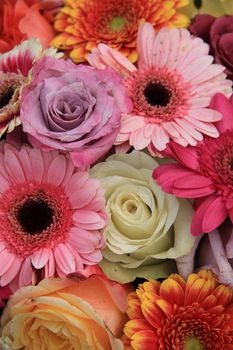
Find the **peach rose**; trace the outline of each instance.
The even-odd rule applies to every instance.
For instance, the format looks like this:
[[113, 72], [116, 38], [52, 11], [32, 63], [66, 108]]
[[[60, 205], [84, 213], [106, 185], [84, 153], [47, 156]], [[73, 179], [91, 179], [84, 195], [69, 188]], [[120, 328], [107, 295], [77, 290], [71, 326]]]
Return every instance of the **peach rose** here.
[[80, 281], [76, 278], [68, 279], [47, 279], [42, 281], [36, 286], [30, 286], [22, 288], [15, 293], [9, 301], [4, 311], [1, 322], [1, 329], [0, 348], [5, 349], [36, 350], [43, 349], [52, 350], [57, 349], [88, 350], [122, 350], [123, 346], [119, 338], [122, 334], [123, 327], [127, 319], [126, 313], [127, 305], [127, 295], [131, 291], [129, 286], [124, 286], [108, 280], [104, 277], [94, 275], [87, 279]]

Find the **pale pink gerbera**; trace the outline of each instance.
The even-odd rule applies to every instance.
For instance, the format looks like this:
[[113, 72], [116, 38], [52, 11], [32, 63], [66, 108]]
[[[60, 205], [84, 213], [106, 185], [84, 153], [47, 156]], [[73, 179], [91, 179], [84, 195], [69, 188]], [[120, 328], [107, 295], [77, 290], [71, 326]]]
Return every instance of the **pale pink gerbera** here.
[[30, 39], [17, 46], [10, 51], [0, 55], [0, 137], [6, 132], [10, 132], [17, 126], [21, 124], [19, 114], [20, 116], [20, 96], [21, 88], [28, 82], [29, 74], [34, 62], [42, 56], [42, 55], [57, 56], [55, 49], [50, 49], [43, 51], [42, 47], [38, 39]]
[[103, 69], [108, 65], [114, 68], [125, 77], [124, 83], [133, 102], [134, 106], [133, 111], [129, 114], [123, 114], [121, 130], [116, 140], [116, 145], [122, 145], [121, 150], [126, 149], [130, 145], [139, 151], [147, 146], [150, 152], [164, 150], [171, 139], [183, 146], [191, 145], [195, 146], [197, 142], [203, 139], [203, 134], [216, 138], [219, 134], [213, 123], [221, 119], [221, 113], [208, 108], [212, 96], [217, 92], [221, 92], [227, 96], [231, 94], [231, 81], [226, 79], [223, 66], [212, 63], [214, 58], [208, 55], [209, 47], [199, 38], [192, 37], [187, 29], [162, 29], [156, 34], [151, 24], [145, 23], [139, 29], [137, 46], [139, 55], [139, 60], [136, 68], [133, 64], [119, 53], [102, 43], [88, 56], [89, 63], [98, 68]]
[[216, 94], [213, 98], [210, 106], [216, 109], [223, 115], [223, 119], [215, 124], [221, 135], [216, 139], [207, 137], [195, 147], [183, 147], [172, 142], [169, 145], [167, 152], [178, 161], [178, 163], [166, 164], [160, 166], [154, 170], [153, 176], [158, 184], [162, 187], [163, 191], [173, 194], [179, 197], [195, 199], [195, 213], [193, 217], [191, 230], [193, 234], [197, 235], [203, 232], [208, 233], [217, 228], [228, 216], [233, 224], [233, 96], [230, 101], [223, 94]]
[[106, 226], [107, 217], [103, 210], [105, 203], [103, 190], [96, 179], [89, 179], [87, 172], [77, 171], [68, 157], [56, 151], [45, 152], [25, 146], [19, 151], [9, 144], [5, 144], [0, 156], [0, 285], [4, 286], [10, 283], [14, 288], [36, 282], [36, 277], [51, 277], [57, 275], [61, 277], [67, 274], [77, 272], [82, 273], [85, 266], [97, 264], [102, 258], [101, 250], [105, 243], [99, 230]]

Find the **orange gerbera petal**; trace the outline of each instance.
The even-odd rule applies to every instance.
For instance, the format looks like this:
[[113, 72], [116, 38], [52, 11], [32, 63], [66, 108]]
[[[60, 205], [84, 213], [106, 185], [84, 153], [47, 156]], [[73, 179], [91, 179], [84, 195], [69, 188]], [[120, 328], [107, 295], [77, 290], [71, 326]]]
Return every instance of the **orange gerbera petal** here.
[[[131, 320], [126, 323], [124, 330], [124, 344], [127, 344], [126, 349], [141, 350], [158, 349], [169, 350], [194, 349], [217, 350], [221, 349], [232, 350], [233, 338], [233, 294], [231, 288], [219, 283], [211, 272], [204, 270], [189, 276], [186, 283], [177, 273], [172, 275], [160, 284], [154, 281], [148, 281], [141, 284], [132, 298], [129, 295], [129, 309], [132, 308], [131, 304], [136, 305], [138, 310], [139, 304], [145, 319], [135, 319], [133, 312], [128, 314]], [[137, 311], [137, 315], [141, 312]]]
[[103, 0], [99, 1], [93, 0], [84, 0], [80, 1], [74, 0], [64, 0], [65, 5], [58, 14], [55, 20], [54, 27], [60, 33], [65, 33], [72, 36], [76, 36], [80, 45], [85, 45], [87, 51], [72, 44], [73, 37], [68, 48], [64, 37], [65, 44], [60, 43], [61, 37], [52, 40], [51, 45], [63, 50], [67, 50], [70, 54], [70, 57], [76, 62], [81, 62], [85, 60], [88, 53], [101, 42], [109, 45], [114, 48], [118, 47], [119, 51], [127, 57], [133, 62], [137, 61], [136, 43], [136, 39], [139, 23], [145, 21], [152, 23], [155, 29], [158, 30], [165, 26], [170, 27], [184, 27], [188, 25], [189, 21], [187, 17], [177, 12], [177, 9], [188, 4], [188, 0], [171, 0], [167, 1], [161, 0]]

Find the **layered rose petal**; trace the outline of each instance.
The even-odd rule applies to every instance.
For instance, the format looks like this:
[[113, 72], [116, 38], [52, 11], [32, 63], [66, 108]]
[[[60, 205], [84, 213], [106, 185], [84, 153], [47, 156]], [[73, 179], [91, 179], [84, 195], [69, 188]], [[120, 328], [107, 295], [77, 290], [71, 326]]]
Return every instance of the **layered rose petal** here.
[[24, 88], [22, 92], [21, 117], [24, 131], [28, 134], [29, 140], [33, 146], [44, 150], [53, 149], [58, 149], [70, 152], [71, 157], [75, 165], [81, 167], [87, 166], [106, 154], [112, 146], [116, 138], [120, 125], [121, 112], [127, 112], [131, 110], [131, 102], [127, 96], [121, 82], [121, 77], [112, 70], [108, 68], [104, 72], [82, 65], [76, 66], [70, 61], [61, 60], [45, 57], [36, 62], [33, 72], [32, 82]]
[[[123, 350], [123, 345], [119, 338], [122, 334], [123, 326], [127, 319], [126, 311], [127, 303], [127, 295], [131, 289], [127, 285], [121, 286], [102, 277], [98, 276], [93, 276], [85, 280], [80, 280], [74, 277], [67, 279], [48, 279], [41, 282], [36, 286], [25, 287], [16, 292], [11, 299], [2, 317], [2, 324], [0, 342], [1, 348], [27, 347], [32, 348], [36, 346], [41, 349], [45, 347], [49, 350], [53, 350], [60, 347], [73, 349], [75, 350], [82, 349], [119, 350]], [[113, 294], [115, 289], [119, 290], [121, 294]], [[93, 291], [98, 291], [98, 293], [93, 293]], [[9, 328], [9, 323], [13, 326]]]
[[[103, 235], [106, 241], [106, 247], [103, 252], [104, 258], [100, 264], [107, 276], [122, 283], [134, 280], [136, 277], [157, 278], [166, 276], [174, 267], [170, 259], [176, 259], [190, 251], [194, 241], [189, 232], [190, 221], [192, 214], [192, 209], [186, 200], [177, 201], [175, 197], [165, 195], [151, 180], [152, 168], [157, 165], [154, 159], [142, 152], [135, 151], [128, 154], [118, 154], [110, 156], [105, 162], [95, 165], [91, 170], [91, 175], [99, 179], [105, 191], [105, 196], [107, 203], [107, 209], [110, 215], [108, 226], [103, 231]], [[84, 212], [80, 219], [83, 228], [87, 227], [87, 216], [90, 221], [97, 221], [97, 216], [90, 213], [86, 216]], [[185, 225], [183, 220], [187, 220]]]

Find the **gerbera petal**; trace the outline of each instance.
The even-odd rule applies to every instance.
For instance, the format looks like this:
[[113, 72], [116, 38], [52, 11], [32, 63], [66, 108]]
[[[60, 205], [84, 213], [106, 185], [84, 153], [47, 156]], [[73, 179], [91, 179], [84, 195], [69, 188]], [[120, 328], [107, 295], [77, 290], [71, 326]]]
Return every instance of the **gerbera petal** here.
[[210, 108], [216, 110], [224, 116], [220, 121], [215, 124], [220, 132], [222, 133], [228, 130], [233, 130], [233, 120], [232, 116], [233, 112], [233, 106], [227, 98], [222, 94], [215, 94], [215, 95], [212, 99], [210, 104]]
[[0, 257], [1, 262], [0, 269], [0, 276], [4, 275], [10, 267], [11, 267], [15, 260], [15, 255], [7, 251], [9, 250], [5, 249], [2, 252], [1, 250]]
[[20, 288], [26, 285], [28, 285], [32, 283], [33, 273], [31, 262], [30, 258], [26, 258], [22, 264], [21, 269], [19, 275], [19, 286]]
[[4, 275], [1, 276], [1, 285], [3, 286], [7, 286], [10, 282], [14, 280], [14, 279], [17, 275], [20, 269], [22, 264], [22, 260], [17, 258], [15, 258], [13, 262], [9, 268]]
[[156, 36], [153, 27], [150, 23], [145, 23], [144, 25], [140, 25], [139, 27], [137, 41], [137, 47], [139, 55], [138, 66], [141, 70], [148, 66], [152, 66], [153, 64], [153, 53], [152, 55], [153, 49], [153, 43]]
[[202, 228], [203, 232], [210, 232], [212, 231], [220, 225], [226, 218], [228, 214], [228, 210], [226, 209], [226, 205], [221, 197], [217, 197], [215, 200], [211, 202], [206, 210], [205, 210], [202, 221]]
[[218, 196], [214, 194], [207, 197], [203, 200], [202, 200], [201, 204], [199, 204], [193, 216], [191, 228], [191, 231], [193, 235], [198, 235], [202, 233], [203, 233], [203, 219], [206, 211], [209, 207], [218, 197]]
[[5, 152], [4, 160], [6, 169], [10, 175], [10, 176], [16, 183], [19, 182], [24, 182], [25, 180], [25, 178], [23, 170], [18, 158], [17, 157], [14, 152], [10, 149], [7, 149]]
[[155, 125], [153, 130], [152, 139], [153, 140], [151, 140], [153, 144], [157, 150], [162, 151], [166, 148], [166, 146], [169, 141], [169, 137], [166, 131], [166, 130], [163, 129], [165, 128]]
[[64, 155], [59, 155], [58, 157], [54, 158], [50, 165], [48, 169], [47, 178], [48, 183], [51, 183], [57, 186], [59, 186], [63, 181], [66, 171], [66, 160]]
[[46, 248], [43, 248], [38, 251], [34, 252], [31, 257], [32, 264], [36, 269], [40, 269], [44, 267], [47, 263], [50, 257], [51, 253], [50, 249]]
[[54, 250], [54, 255], [56, 263], [63, 273], [68, 274], [74, 272], [75, 272], [75, 263], [74, 258], [71, 252], [68, 248], [68, 246], [62, 243], [61, 242]]
[[132, 339], [131, 344], [135, 350], [139, 350], [156, 349], [158, 345], [158, 341], [157, 336], [155, 332], [151, 330], [144, 330], [139, 332], [138, 332], [132, 336]]

